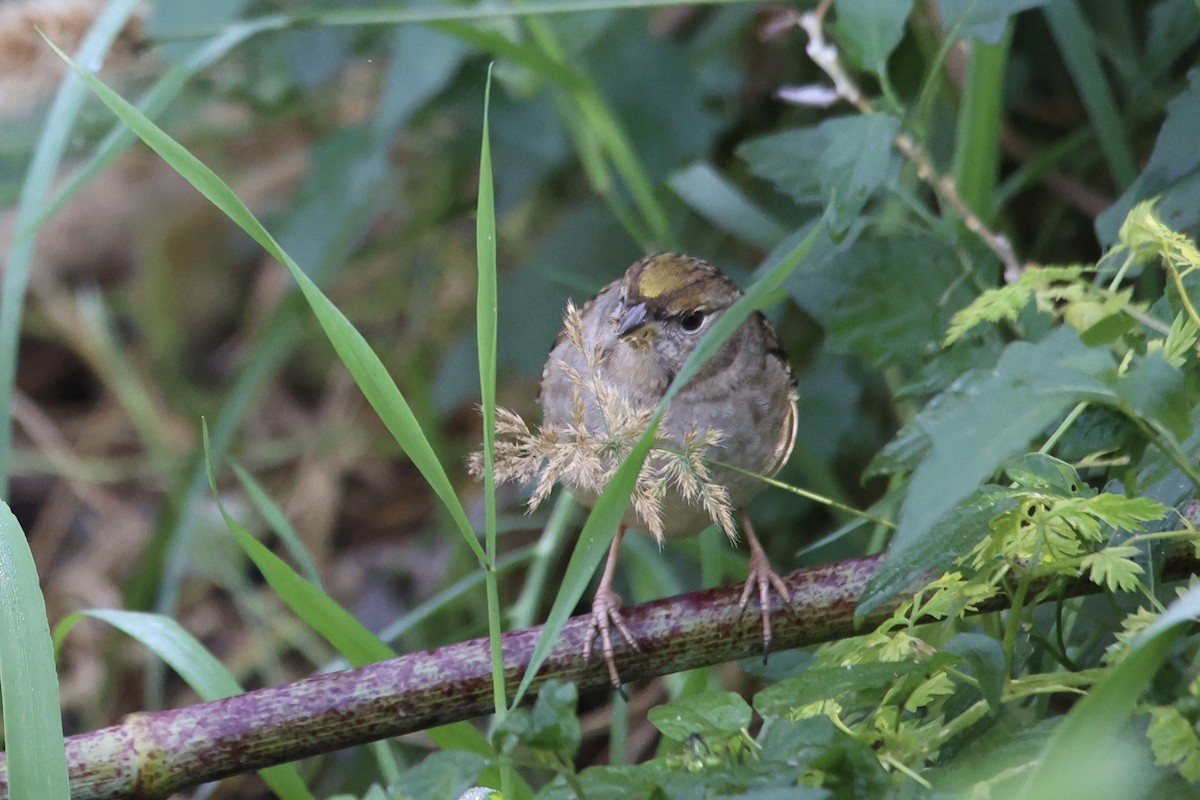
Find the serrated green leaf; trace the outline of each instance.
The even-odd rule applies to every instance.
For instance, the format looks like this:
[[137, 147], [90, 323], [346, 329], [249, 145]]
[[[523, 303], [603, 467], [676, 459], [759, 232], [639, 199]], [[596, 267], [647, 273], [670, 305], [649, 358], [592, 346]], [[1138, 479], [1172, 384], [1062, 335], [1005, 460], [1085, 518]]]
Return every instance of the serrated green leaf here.
[[1161, 519], [1169, 513], [1169, 508], [1153, 498], [1146, 496], [1129, 497], [1111, 492], [1103, 492], [1086, 501], [1084, 508], [1103, 523], [1117, 530], [1131, 531], [1141, 529], [1143, 523]]
[[1089, 573], [1090, 579], [1098, 585], [1105, 586], [1110, 592], [1134, 591], [1142, 585], [1139, 576], [1145, 573], [1143, 567], [1131, 559], [1143, 555], [1138, 548], [1126, 545], [1108, 547], [1098, 552], [1085, 556], [1081, 563], [1081, 568]]
[[1192, 318], [1184, 312], [1180, 312], [1175, 315], [1168, 333], [1162, 343], [1162, 356], [1171, 366], [1177, 369], [1182, 369], [1187, 361], [1196, 351], [1198, 336], [1200, 332], [1200, 328]]
[[1149, 709], [1151, 717], [1147, 730], [1147, 735], [1155, 756], [1155, 763], [1161, 766], [1175, 766], [1179, 771], [1181, 776], [1193, 783], [1200, 782], [1200, 739], [1193, 724], [1174, 706], [1154, 706]]
[[[927, 234], [898, 233], [887, 237], [861, 237], [850, 248], [839, 248], [824, 267], [830, 279], [840, 282], [846, 289], [830, 307], [814, 309], [814, 315], [827, 329], [829, 346], [837, 351], [854, 353], [878, 368], [898, 366], [913, 370], [938, 349], [938, 344], [953, 309], [968, 301], [971, 293], [962, 280], [962, 268], [957, 255], [943, 240]], [[788, 289], [803, 294], [806, 288], [793, 282]]]
[[828, 224], [835, 235], [848, 230], [857, 220], [864, 207], [874, 194], [896, 178], [900, 164], [900, 157], [894, 146], [894, 140], [900, 129], [900, 120], [888, 114], [870, 113], [826, 120], [820, 127], [829, 142], [820, 161], [822, 180], [832, 202], [832, 215]]

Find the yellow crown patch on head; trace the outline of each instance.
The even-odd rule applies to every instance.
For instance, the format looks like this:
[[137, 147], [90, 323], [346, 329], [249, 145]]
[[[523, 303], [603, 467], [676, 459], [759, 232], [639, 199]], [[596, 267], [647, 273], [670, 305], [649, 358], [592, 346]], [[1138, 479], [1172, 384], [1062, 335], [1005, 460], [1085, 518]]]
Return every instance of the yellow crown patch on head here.
[[636, 287], [639, 295], [647, 299], [657, 298], [674, 291], [690, 283], [698, 265], [698, 262], [669, 253], [654, 256], [646, 260], [637, 278]]
[[715, 284], [725, 290], [716, 293], [720, 305], [728, 305], [724, 301], [739, 294], [736, 288], [717, 268], [702, 260], [670, 252], [646, 257], [627, 270], [624, 283], [630, 302], [644, 302], [666, 314], [676, 314], [713, 305]]

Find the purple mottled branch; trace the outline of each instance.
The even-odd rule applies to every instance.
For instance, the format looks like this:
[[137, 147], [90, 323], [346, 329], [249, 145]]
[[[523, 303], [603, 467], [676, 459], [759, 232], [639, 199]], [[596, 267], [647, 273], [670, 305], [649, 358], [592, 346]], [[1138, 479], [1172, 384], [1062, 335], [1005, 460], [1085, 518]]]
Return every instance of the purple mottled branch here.
[[[178, 709], [131, 714], [119, 725], [68, 738], [67, 750], [73, 799], [161, 798], [189, 786], [346, 747], [489, 714], [493, 707], [488, 639], [480, 638], [365, 666]], [[614, 654], [623, 679], [633, 681], [762, 654], [760, 615], [738, 611], [740, 585], [695, 592], [623, 609], [623, 614], [640, 646], [640, 653], [621, 641]], [[794, 600], [786, 610], [776, 597], [772, 611], [775, 650], [781, 650], [850, 636], [888, 617], [900, 598], [856, 622], [855, 603], [879, 562], [876, 556], [800, 570], [784, 576]], [[574, 682], [582, 689], [606, 686], [609, 680], [602, 657], [585, 664], [581, 656], [590, 618], [572, 617], [540, 672], [534, 688], [550, 678]], [[538, 626], [506, 633], [503, 638], [505, 678], [511, 690], [521, 679], [542, 629]], [[1165, 577], [1179, 577], [1200, 567], [1193, 556], [1170, 559]], [[1099, 590], [1096, 586], [1078, 581], [1057, 595]], [[0, 800], [7, 800], [7, 771], [0, 753]], [[986, 610], [1002, 607], [1005, 599], [999, 596]]]

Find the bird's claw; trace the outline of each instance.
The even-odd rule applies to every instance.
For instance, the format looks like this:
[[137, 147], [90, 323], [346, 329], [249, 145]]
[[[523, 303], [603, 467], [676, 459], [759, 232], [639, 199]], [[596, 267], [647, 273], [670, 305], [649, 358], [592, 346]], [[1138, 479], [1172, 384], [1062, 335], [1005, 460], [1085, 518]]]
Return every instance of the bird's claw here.
[[784, 602], [785, 608], [790, 607], [791, 595], [782, 578], [770, 567], [767, 557], [760, 547], [752, 547], [748, 572], [739, 603], [740, 612], [744, 614], [756, 589], [760, 605], [763, 628], [763, 659], [766, 664], [772, 640], [772, 633], [770, 617], [770, 593], [772, 589]]
[[615, 626], [634, 650], [640, 652], [636, 641], [620, 613], [622, 599], [617, 593], [606, 587], [602, 586], [595, 595], [592, 606], [591, 620], [585, 642], [583, 655], [585, 663], [590, 661], [594, 647], [595, 639], [598, 633], [602, 651], [612, 684], [617, 691], [621, 691], [621, 680], [615, 663], [614, 648], [612, 642], [611, 627]]

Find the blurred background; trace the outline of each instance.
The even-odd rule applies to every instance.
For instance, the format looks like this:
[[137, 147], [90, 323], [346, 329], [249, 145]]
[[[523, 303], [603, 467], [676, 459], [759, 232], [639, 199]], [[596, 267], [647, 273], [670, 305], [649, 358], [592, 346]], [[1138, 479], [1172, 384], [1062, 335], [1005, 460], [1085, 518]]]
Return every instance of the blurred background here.
[[[474, 336], [475, 206], [487, 65], [495, 63], [490, 117], [500, 262], [499, 403], [537, 422], [537, 380], [569, 296], [582, 303], [644, 253], [676, 249], [713, 261], [745, 287], [760, 264], [819, 214], [842, 169], [863, 188], [842, 229], [861, 246], [820, 278], [798, 272], [770, 310], [800, 380], [800, 444], [780, 479], [860, 508], [883, 496], [887, 480], [862, 476], [873, 455], [949, 375], [916, 374], [952, 312], [1001, 277], [1001, 265], [936, 199], [913, 165], [889, 147], [895, 130], [884, 124], [882, 156], [848, 131], [840, 163], [822, 119], [862, 116], [844, 104], [815, 109], [780, 98], [780, 89], [829, 82], [805, 54], [806, 36], [795, 22], [805, 3], [733, 3], [592, 11], [517, 17], [488, 16], [489, 3], [436, 3], [356, 11], [331, 2], [155, 1], [131, 10], [102, 64], [86, 64], [131, 101], [150, 95], [159, 123], [229, 183], [370, 341], [412, 405], [470, 511], [482, 518], [482, 487], [465, 473], [465, 458], [481, 443]], [[110, 148], [111, 113], [87, 97], [45, 202], [65, 201], [28, 236], [16, 211], [35, 151], [55, 132], [52, 102], [65, 69], [36, 31], [73, 53], [108, 4], [83, 0], [5, 0], [0, 9], [0, 253], [32, 247], [17, 354], [8, 499], [29, 537], [53, 623], [81, 608], [151, 609], [177, 618], [249, 687], [287, 682], [334, 662], [330, 648], [286, 613], [227, 533], [202, 472], [201, 419], [211, 428], [224, 506], [281, 553], [286, 551], [227, 467], [232, 461], [254, 476], [289, 518], [328, 591], [376, 632], [419, 611], [395, 646], [408, 652], [487, 634], [482, 588], [470, 584], [431, 606], [430, 599], [478, 571], [433, 495], [360, 396], [283, 269], [142, 145]], [[1048, 16], [1006, 2], [992, 46], [1005, 48], [1008, 68], [984, 144], [964, 155], [960, 113], [970, 83], [963, 49], [947, 31], [959, 4], [916, 0], [884, 72], [855, 72], [889, 119], [901, 118], [940, 171], [981, 175], [984, 188], [964, 193], [985, 221], [1007, 234], [1023, 261], [1094, 262], [1103, 251], [1094, 221], [1131, 183], [1196, 52], [1197, 12], [1192, 2], [1076, 2], [1118, 100], [1132, 174], [1115, 169]], [[97, 621], [83, 620], [66, 639], [59, 662], [68, 733], [100, 728], [135, 710], [196, 702], [184, 684], [155, 665], [147, 650]], [[879, 532], [866, 527], [819, 544], [850, 518], [783, 491], [766, 491], [750, 512], [779, 571], [879, 549]], [[672, 543], [663, 552], [641, 537], [629, 537], [640, 557], [622, 560], [621, 590], [630, 603], [742, 577], [744, 552], [701, 568], [712, 541]], [[521, 487], [504, 487], [501, 553], [526, 558], [501, 579], [502, 601], [519, 603], [527, 562], [553, 504], [526, 516]], [[608, 695], [584, 697], [582, 764], [605, 761]], [[326, 785], [353, 791], [355, 753], [329, 759]], [[539, 623], [553, 598], [554, 580], [505, 624]], [[754, 680], [728, 664], [702, 680], [736, 688]], [[664, 701], [668, 690], [659, 682], [634, 690], [635, 708]], [[646, 725], [630, 734], [633, 759], [650, 753], [656, 733]], [[217, 797], [258, 796], [252, 777], [225, 783]], [[555, 575], [570, 553], [571, 539], [543, 558]], [[405, 12], [434, 22], [395, 24]]]

